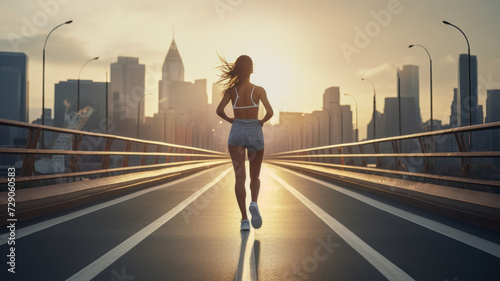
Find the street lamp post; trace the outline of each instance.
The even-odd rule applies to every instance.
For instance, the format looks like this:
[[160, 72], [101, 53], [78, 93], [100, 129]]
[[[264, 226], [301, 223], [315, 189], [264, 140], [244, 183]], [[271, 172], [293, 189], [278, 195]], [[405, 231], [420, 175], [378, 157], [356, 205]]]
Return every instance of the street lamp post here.
[[341, 144], [343, 144], [344, 143], [343, 138], [343, 114], [341, 106], [336, 102], [331, 101], [330, 104], [336, 104], [339, 108], [341, 119]]
[[[53, 31], [63, 25], [69, 24], [72, 23], [72, 20], [69, 20], [55, 27], [50, 31], [45, 40], [43, 50], [42, 74], [42, 125], [44, 125], [45, 115], [45, 51], [47, 42], [49, 38], [49, 37]], [[44, 134], [42, 130], [42, 149], [44, 146]]]
[[[471, 88], [471, 65], [470, 46], [469, 41], [467, 37], [463, 31], [458, 27], [456, 25], [452, 24], [447, 21], [442, 21], [444, 24], [452, 26], [459, 30], [462, 33], [466, 40], [468, 48], [468, 125], [471, 126], [471, 93], [472, 95]], [[470, 131], [469, 133], [469, 151], [472, 151], [472, 143]]]
[[94, 60], [96, 60], [100, 58], [98, 57], [94, 57], [94, 58], [87, 60], [81, 67], [78, 75], [77, 86], [77, 112], [79, 112], [80, 108], [80, 76], [81, 72], [85, 65]]
[[417, 44], [411, 44], [413, 45], [409, 45], [409, 48], [416, 46], [422, 47], [427, 53], [429, 58], [430, 66], [430, 131], [433, 131], [433, 91], [432, 76], [433, 78], [432, 71], [432, 59], [430, 54], [428, 50], [423, 45]]
[[401, 116], [401, 103], [400, 86], [400, 77], [399, 70], [392, 64], [391, 64], [396, 71], [397, 75], [398, 82], [397, 89], [398, 104], [399, 124], [399, 136], [403, 135], [402, 134], [401, 125], [402, 121]]
[[359, 137], [358, 121], [358, 107], [356, 99], [351, 95], [347, 93], [344, 93], [344, 95], [349, 96], [353, 99], [355, 103], [356, 108], [355, 112], [356, 110], [356, 142], [360, 141], [359, 140], [358, 135]]
[[373, 89], [373, 94], [374, 92], [373, 99], [373, 139], [376, 139], [376, 93], [374, 84], [369, 80], [364, 78], [361, 78], [362, 81], [366, 81], [370, 83], [372, 85]]

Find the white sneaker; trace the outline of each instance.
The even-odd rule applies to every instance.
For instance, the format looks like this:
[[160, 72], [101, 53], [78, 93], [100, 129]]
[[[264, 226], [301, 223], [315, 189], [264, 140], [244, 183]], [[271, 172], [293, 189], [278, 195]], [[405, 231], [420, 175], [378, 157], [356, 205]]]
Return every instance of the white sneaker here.
[[260, 228], [262, 225], [262, 220], [257, 203], [253, 201], [250, 204], [249, 210], [252, 216], [251, 222], [253, 227], [256, 229]]
[[250, 230], [250, 224], [249, 220], [243, 220], [242, 219], [241, 224], [240, 230]]

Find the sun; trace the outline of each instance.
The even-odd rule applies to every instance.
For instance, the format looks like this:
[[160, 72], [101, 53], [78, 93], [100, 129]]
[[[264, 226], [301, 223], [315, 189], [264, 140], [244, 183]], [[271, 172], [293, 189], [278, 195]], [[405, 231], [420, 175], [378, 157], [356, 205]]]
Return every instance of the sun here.
[[275, 109], [279, 109], [281, 105], [289, 99], [292, 92], [291, 84], [293, 86], [293, 81], [297, 81], [292, 75], [291, 67], [290, 64], [285, 62], [281, 57], [267, 53], [257, 53], [252, 56], [254, 64], [254, 72], [251, 78], [252, 83], [262, 87], [266, 90], [269, 100]]

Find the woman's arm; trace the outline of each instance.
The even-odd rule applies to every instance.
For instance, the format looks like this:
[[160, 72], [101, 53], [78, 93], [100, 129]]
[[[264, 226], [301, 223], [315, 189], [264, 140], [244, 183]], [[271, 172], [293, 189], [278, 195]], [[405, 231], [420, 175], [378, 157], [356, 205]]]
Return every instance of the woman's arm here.
[[234, 118], [231, 118], [227, 116], [224, 110], [224, 109], [226, 106], [230, 101], [230, 96], [228, 91], [226, 91], [223, 96], [216, 110], [217, 115], [218, 115], [223, 119], [228, 122], [232, 124], [234, 120]]
[[260, 100], [261, 100], [264, 106], [266, 111], [266, 116], [265, 114], [264, 118], [259, 121], [261, 124], [262, 125], [266, 122], [272, 117], [274, 113], [272, 107], [269, 102], [268, 100], [266, 91], [262, 88], [262, 92], [260, 96]]

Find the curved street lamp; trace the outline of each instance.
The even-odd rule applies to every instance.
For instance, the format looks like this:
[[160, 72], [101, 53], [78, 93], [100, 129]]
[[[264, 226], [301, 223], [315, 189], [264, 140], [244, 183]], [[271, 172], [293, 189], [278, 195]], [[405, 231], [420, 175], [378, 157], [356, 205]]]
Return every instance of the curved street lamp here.
[[430, 131], [433, 131], [433, 97], [432, 70], [432, 59], [430, 54], [428, 50], [423, 45], [417, 44], [411, 44], [413, 45], [409, 45], [409, 48], [416, 46], [422, 47], [427, 53], [429, 58], [430, 66]]
[[98, 60], [100, 58], [98, 57], [94, 57], [94, 58], [87, 60], [81, 67], [78, 75], [77, 86], [77, 112], [79, 112], [80, 108], [80, 76], [81, 72], [85, 65], [94, 60]]
[[[73, 22], [72, 20], [69, 20], [53, 28], [48, 34], [45, 40], [43, 50], [42, 74], [42, 125], [44, 125], [45, 115], [45, 51], [47, 42], [52, 32], [58, 28], [64, 25], [69, 24]], [[44, 135], [42, 130], [42, 149], [44, 146]]]
[[[465, 37], [468, 48], [468, 125], [471, 126], [471, 76], [471, 65], [470, 46], [469, 41], [467, 37], [463, 31], [460, 28], [453, 24], [447, 21], [442, 21], [444, 24], [452, 26], [459, 30], [463, 35]], [[470, 132], [469, 133], [469, 151], [472, 151], [472, 142]]]
[[373, 139], [376, 139], [376, 93], [374, 84], [369, 80], [364, 78], [361, 78], [362, 81], [366, 81], [370, 83], [372, 85], [373, 89], [374, 96], [373, 97]]

